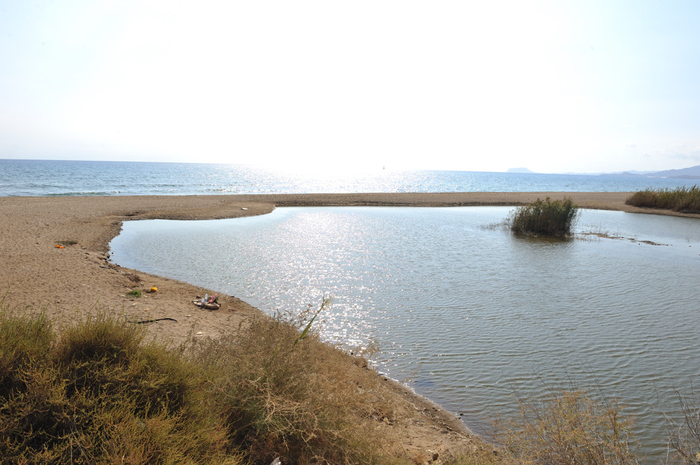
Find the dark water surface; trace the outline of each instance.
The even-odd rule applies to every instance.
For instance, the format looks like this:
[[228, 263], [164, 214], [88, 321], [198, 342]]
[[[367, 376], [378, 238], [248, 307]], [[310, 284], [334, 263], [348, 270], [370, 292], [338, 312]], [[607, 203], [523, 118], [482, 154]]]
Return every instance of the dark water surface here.
[[113, 260], [120, 265], [182, 280], [233, 294], [267, 311], [294, 311], [319, 302], [325, 294], [335, 298], [322, 323], [324, 337], [353, 348], [374, 341], [382, 348], [374, 357], [379, 369], [463, 417], [470, 428], [484, 432], [495, 413], [513, 414], [516, 404], [513, 393], [523, 396], [542, 394], [544, 384], [551, 387], [599, 387], [606, 396], [623, 399], [636, 419], [635, 428], [648, 456], [658, 458], [664, 452], [666, 433], [663, 413], [678, 414], [674, 389], [687, 390], [700, 373], [700, 311], [698, 287], [700, 280], [700, 220], [614, 212], [583, 210], [574, 240], [561, 242], [518, 238], [495, 224], [502, 221], [511, 209], [499, 207], [437, 208], [386, 208], [382, 207], [312, 208], [281, 208], [266, 216], [216, 221], [138, 221], [125, 223], [123, 233], [112, 242]]

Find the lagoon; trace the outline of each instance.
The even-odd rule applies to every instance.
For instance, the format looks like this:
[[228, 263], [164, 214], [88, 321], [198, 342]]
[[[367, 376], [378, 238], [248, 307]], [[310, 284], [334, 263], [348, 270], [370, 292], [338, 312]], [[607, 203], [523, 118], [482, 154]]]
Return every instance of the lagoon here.
[[417, 208], [351, 207], [281, 208], [266, 216], [210, 221], [138, 221], [125, 223], [122, 234], [112, 241], [112, 260], [121, 265], [231, 293], [270, 313], [293, 312], [319, 304], [322, 296], [333, 296], [334, 302], [319, 325], [324, 338], [349, 348], [380, 346], [373, 358], [379, 370], [413, 387], [418, 392], [459, 414], [474, 431], [485, 433], [494, 414], [512, 414], [516, 405], [515, 396], [540, 395], [545, 387], [597, 387], [607, 396], [622, 399], [636, 418], [635, 430], [649, 458], [662, 455], [666, 436], [663, 414], [677, 412], [674, 389], [685, 392], [700, 372], [698, 283], [700, 279], [700, 230], [698, 220], [618, 212], [583, 210], [573, 240], [557, 241], [517, 238], [500, 225], [511, 209], [501, 207]]

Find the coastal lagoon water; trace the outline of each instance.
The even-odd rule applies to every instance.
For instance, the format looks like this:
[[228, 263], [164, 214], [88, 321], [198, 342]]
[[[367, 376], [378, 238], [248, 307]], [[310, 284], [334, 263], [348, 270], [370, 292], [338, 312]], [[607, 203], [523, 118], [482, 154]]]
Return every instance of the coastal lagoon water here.
[[328, 295], [335, 299], [320, 326], [324, 338], [351, 348], [376, 343], [380, 349], [373, 357], [379, 369], [461, 416], [477, 432], [485, 432], [495, 414], [512, 414], [517, 406], [515, 396], [540, 395], [549, 387], [599, 388], [608, 397], [622, 399], [636, 419], [635, 429], [647, 455], [658, 459], [664, 452], [666, 436], [664, 414], [679, 414], [674, 389], [686, 394], [700, 373], [700, 305], [697, 300], [700, 277], [700, 223], [695, 219], [584, 210], [577, 226], [575, 240], [563, 241], [517, 238], [500, 225], [511, 209], [500, 207], [421, 208], [349, 207], [309, 208], [280, 208], [265, 216], [213, 221], [136, 221], [124, 223], [123, 233], [112, 241], [112, 260], [121, 265], [232, 293], [269, 313], [298, 311]]
[[161, 195], [335, 193], [395, 192], [629, 192], [647, 188], [672, 188], [697, 184], [699, 180], [614, 176], [505, 173], [458, 171], [410, 171], [390, 169], [322, 170], [316, 171], [266, 168], [252, 165], [116, 162], [91, 161], [19, 160], [0, 160], [0, 196]]

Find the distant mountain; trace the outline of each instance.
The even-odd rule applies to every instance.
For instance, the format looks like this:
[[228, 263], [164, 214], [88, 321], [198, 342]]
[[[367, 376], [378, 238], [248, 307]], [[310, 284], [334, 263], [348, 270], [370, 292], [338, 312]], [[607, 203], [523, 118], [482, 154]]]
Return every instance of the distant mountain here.
[[671, 178], [694, 179], [700, 179], [700, 165], [689, 167], [689, 168], [669, 170], [654, 172], [630, 171], [611, 173], [603, 173], [602, 176], [620, 176], [637, 177], [660, 178]]
[[534, 172], [524, 167], [519, 167], [521, 168], [511, 168], [506, 171], [508, 173], [534, 173]]
[[648, 176], [655, 177], [685, 178], [688, 179], [700, 179], [700, 164], [695, 166], [683, 169], [678, 169], [662, 171], [657, 172], [649, 174]]

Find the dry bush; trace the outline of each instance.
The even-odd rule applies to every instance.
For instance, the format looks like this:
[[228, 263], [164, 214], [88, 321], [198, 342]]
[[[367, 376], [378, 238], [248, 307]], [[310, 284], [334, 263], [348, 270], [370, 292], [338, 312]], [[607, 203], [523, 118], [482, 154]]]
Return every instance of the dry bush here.
[[622, 406], [613, 401], [597, 402], [587, 396], [583, 390], [567, 391], [563, 390], [558, 392], [550, 392], [550, 397], [543, 401], [520, 401], [520, 411], [517, 418], [497, 426], [496, 440], [503, 445], [516, 463], [563, 465], [597, 465], [609, 464], [623, 465], [639, 463], [635, 452], [630, 420], [621, 415]]
[[700, 408], [695, 393], [691, 390], [690, 396], [685, 396], [678, 392], [676, 393], [680, 405], [683, 418], [680, 423], [669, 418], [668, 421], [669, 435], [668, 444], [670, 453], [667, 462], [668, 464], [697, 465], [700, 461]]
[[394, 397], [385, 389], [376, 373], [367, 369], [365, 363], [321, 342], [314, 332], [300, 333], [300, 327], [281, 320], [260, 317], [238, 335], [199, 342], [194, 349], [198, 363], [210, 367], [211, 390], [227, 420], [229, 432], [234, 442], [243, 445], [253, 463], [268, 464], [280, 456], [285, 463], [331, 463], [335, 464], [404, 463], [385, 429], [379, 427], [381, 421], [391, 421], [397, 414]]

